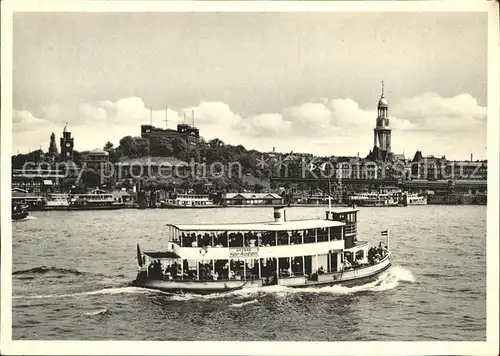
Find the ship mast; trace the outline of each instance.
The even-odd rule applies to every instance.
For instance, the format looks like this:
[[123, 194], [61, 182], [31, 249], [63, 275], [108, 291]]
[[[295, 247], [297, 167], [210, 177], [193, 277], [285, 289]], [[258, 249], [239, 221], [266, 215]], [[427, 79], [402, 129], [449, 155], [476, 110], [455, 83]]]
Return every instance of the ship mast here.
[[329, 211], [330, 215], [332, 213], [331, 196], [331, 180], [330, 171], [328, 174], [328, 186], [329, 192], [328, 197]]

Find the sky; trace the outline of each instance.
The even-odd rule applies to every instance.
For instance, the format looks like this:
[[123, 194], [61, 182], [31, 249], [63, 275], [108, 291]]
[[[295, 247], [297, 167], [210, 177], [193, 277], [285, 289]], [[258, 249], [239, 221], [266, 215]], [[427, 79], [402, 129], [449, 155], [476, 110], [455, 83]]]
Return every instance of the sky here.
[[426, 155], [445, 156], [450, 159], [486, 158], [487, 13], [383, 13], [312, 12], [282, 13], [212, 13], [14, 13], [13, 53], [13, 154], [41, 148], [47, 151], [51, 132], [55, 133], [58, 146], [64, 125], [68, 122], [78, 151], [100, 148], [109, 140], [116, 146], [125, 135], [140, 136], [140, 125], [152, 122], [154, 126], [173, 128], [185, 118], [191, 124], [194, 109], [194, 122], [206, 140], [218, 138], [229, 144], [242, 144], [248, 149], [306, 152], [322, 155], [366, 155], [372, 147], [377, 105], [384, 80], [392, 132], [392, 151], [411, 157], [419, 149]]

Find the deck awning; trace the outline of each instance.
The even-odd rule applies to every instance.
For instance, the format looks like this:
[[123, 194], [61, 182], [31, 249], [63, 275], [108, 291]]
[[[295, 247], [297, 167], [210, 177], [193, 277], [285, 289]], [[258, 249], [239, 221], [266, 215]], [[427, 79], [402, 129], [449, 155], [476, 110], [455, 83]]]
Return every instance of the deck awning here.
[[161, 258], [176, 259], [180, 258], [180, 256], [173, 252], [169, 251], [165, 252], [144, 252], [144, 256], [145, 255], [151, 258]]
[[251, 223], [238, 223], [216, 224], [176, 224], [178, 225], [169, 224], [167, 225], [182, 231], [290, 231], [321, 228], [336, 227], [345, 225], [345, 223], [336, 221], [321, 219], [315, 219], [311, 220], [299, 220], [279, 222]]

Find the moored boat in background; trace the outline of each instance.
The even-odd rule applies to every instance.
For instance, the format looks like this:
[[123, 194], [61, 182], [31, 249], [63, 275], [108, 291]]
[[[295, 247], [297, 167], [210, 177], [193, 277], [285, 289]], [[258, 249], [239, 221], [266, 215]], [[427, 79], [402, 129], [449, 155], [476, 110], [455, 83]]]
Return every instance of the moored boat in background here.
[[29, 215], [28, 206], [20, 204], [14, 204], [16, 203], [12, 204], [12, 220], [19, 220], [27, 218]]
[[160, 207], [163, 208], [177, 209], [182, 208], [215, 208], [220, 206], [215, 204], [209, 197], [208, 195], [202, 194], [182, 194], [171, 198], [164, 200], [160, 202]]
[[398, 200], [393, 194], [385, 193], [357, 193], [349, 197], [350, 204], [354, 204], [359, 206], [376, 207], [381, 207], [398, 206]]
[[116, 201], [114, 196], [110, 193], [100, 190], [94, 190], [87, 194], [81, 194], [75, 195], [71, 203], [70, 209], [75, 210], [101, 210], [120, 209], [125, 207], [125, 203]]
[[412, 193], [406, 192], [404, 193], [403, 194], [403, 204], [404, 206], [423, 205], [427, 205], [427, 197], [423, 195], [420, 195], [416, 193]]
[[48, 194], [46, 200], [45, 205], [43, 210], [68, 210], [70, 206], [70, 204], [71, 198], [69, 194]]

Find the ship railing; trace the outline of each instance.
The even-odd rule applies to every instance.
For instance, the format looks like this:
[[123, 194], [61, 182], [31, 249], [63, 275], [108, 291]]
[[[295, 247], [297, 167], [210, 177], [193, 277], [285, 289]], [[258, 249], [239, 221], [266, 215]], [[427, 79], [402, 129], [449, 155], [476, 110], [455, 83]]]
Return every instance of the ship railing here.
[[[316, 236], [308, 236], [300, 237], [296, 236], [289, 239], [277, 238], [279, 239], [255, 239], [236, 242], [231, 241], [228, 247], [228, 242], [224, 240], [220, 241], [214, 240], [213, 244], [212, 246], [212, 241], [206, 241], [198, 240], [195, 245], [191, 239], [181, 239], [174, 237], [167, 238], [167, 242], [172, 242], [182, 247], [191, 247], [195, 248], [210, 247], [225, 247], [223, 248], [232, 247], [260, 247], [283, 246], [318, 243], [338, 240], [342, 240], [342, 236], [340, 232], [329, 235], [327, 234], [319, 234]], [[253, 240], [253, 243], [249, 242]]]

